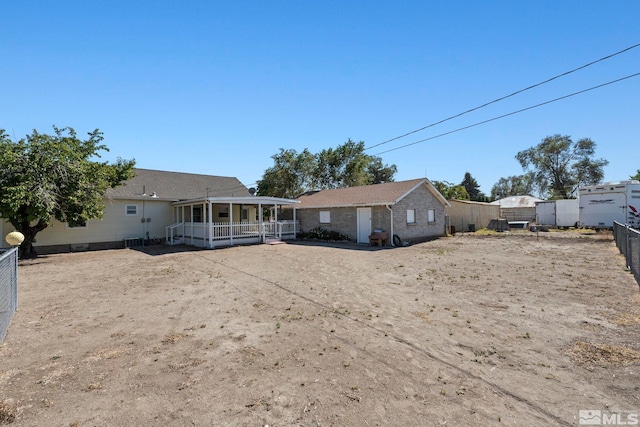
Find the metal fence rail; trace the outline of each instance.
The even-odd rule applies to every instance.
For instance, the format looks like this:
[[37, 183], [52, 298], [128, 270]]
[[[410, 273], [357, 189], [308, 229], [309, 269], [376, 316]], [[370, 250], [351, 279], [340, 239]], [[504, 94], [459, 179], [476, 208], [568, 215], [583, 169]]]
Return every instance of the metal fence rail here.
[[15, 311], [17, 310], [17, 285], [18, 247], [7, 250], [0, 250], [0, 344], [3, 341]]
[[619, 250], [625, 257], [627, 266], [633, 274], [640, 287], [640, 231], [623, 224], [614, 221], [614, 239]]

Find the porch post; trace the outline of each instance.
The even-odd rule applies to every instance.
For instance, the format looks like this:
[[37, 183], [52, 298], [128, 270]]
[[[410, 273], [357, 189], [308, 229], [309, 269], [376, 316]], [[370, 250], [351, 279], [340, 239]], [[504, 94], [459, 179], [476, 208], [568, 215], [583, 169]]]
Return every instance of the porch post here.
[[209, 239], [209, 248], [213, 248], [213, 235], [212, 220], [213, 216], [212, 215], [212, 203], [209, 199], [208, 202], [208, 208], [209, 206], [208, 213], [208, 217], [207, 222], [208, 220], [208, 225], [207, 227]]
[[185, 225], [184, 210], [185, 208], [183, 204], [177, 211], [178, 216], [180, 216], [180, 211], [181, 213], [181, 217], [179, 222], [182, 224], [181, 227], [181, 233], [182, 243], [186, 245], [185, 229]]
[[264, 243], [264, 234], [263, 215], [261, 203], [258, 203], [258, 210], [259, 232], [261, 242]]
[[278, 224], [278, 205], [274, 203], [274, 229], [276, 237], [280, 240], [281, 238], [281, 230]]
[[297, 239], [296, 220], [296, 206], [294, 203], [293, 208], [293, 228], [294, 240]]
[[230, 241], [230, 245], [233, 246], [233, 205], [231, 201], [229, 204], [229, 231]]
[[191, 245], [195, 244], [194, 243], [194, 225], [193, 204], [190, 204], [190, 225], [191, 231], [190, 229]]

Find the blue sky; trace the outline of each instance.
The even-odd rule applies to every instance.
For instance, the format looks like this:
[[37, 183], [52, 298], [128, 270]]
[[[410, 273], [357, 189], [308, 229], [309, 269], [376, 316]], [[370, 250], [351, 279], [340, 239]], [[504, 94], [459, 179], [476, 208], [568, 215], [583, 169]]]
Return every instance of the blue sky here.
[[[72, 126], [80, 135], [99, 127], [110, 150], [103, 159], [135, 158], [137, 167], [238, 177], [246, 186], [254, 186], [280, 148], [318, 152], [349, 140], [364, 141], [368, 147], [474, 107], [628, 47], [640, 43], [640, 1], [522, 1], [277, 1], [117, 1], [21, 1], [0, 4], [0, 86], [0, 127], [19, 140], [33, 130], [52, 133], [52, 126]], [[543, 86], [418, 133], [367, 151], [398, 167], [396, 181], [420, 177], [459, 183], [468, 170], [487, 193], [499, 178], [523, 173], [514, 154], [539, 143], [546, 135], [559, 134], [592, 138], [598, 145], [596, 157], [610, 160], [605, 172], [607, 182], [626, 179], [640, 168], [640, 76], [635, 78], [490, 123], [394, 151], [384, 151], [639, 72], [640, 47]]]

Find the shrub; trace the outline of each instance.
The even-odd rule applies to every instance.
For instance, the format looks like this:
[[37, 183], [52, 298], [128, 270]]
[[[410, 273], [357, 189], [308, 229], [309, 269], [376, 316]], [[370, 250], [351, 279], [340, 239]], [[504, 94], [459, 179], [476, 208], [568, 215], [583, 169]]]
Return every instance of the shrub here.
[[311, 229], [308, 233], [308, 237], [312, 239], [325, 240], [329, 240], [329, 233], [327, 230], [320, 227], [318, 227]]
[[306, 238], [319, 240], [330, 241], [328, 240], [335, 241], [348, 241], [349, 237], [336, 231], [329, 231], [320, 227], [315, 228], [304, 234]]

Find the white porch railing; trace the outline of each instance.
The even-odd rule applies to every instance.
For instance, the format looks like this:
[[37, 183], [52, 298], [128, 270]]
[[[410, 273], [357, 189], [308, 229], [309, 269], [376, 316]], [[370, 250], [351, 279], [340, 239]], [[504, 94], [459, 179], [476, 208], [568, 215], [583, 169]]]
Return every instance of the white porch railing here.
[[269, 238], [274, 238], [283, 240], [290, 239], [295, 239], [297, 230], [299, 230], [299, 221], [256, 222], [248, 222], [214, 222], [209, 226], [205, 223], [176, 223], [167, 227], [167, 243], [172, 245], [183, 243], [201, 247], [212, 247], [245, 243], [262, 242]]
[[175, 223], [166, 227], [166, 242], [171, 245], [180, 244], [184, 243], [184, 223]]

